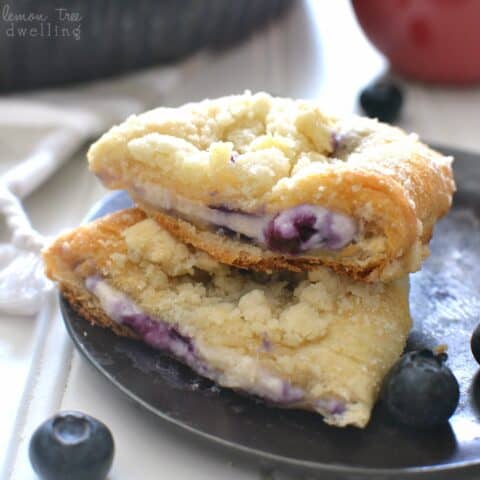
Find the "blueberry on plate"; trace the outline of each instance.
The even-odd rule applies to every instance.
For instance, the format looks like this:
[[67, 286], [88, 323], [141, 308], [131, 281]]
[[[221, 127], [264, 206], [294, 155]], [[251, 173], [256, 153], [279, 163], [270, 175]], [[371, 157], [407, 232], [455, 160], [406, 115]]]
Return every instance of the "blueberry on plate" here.
[[390, 82], [383, 81], [372, 84], [363, 89], [360, 95], [360, 104], [366, 115], [373, 118], [377, 118], [381, 121], [390, 122], [394, 121], [398, 117], [403, 101], [403, 95], [401, 89], [396, 85]]
[[447, 358], [445, 353], [435, 354], [430, 350], [419, 350], [406, 353], [392, 368], [385, 378], [381, 393], [381, 398], [390, 414], [400, 423], [417, 428], [431, 428], [446, 423], [458, 406], [460, 392], [458, 382], [449, 368], [444, 364]]
[[471, 350], [474, 357], [479, 364], [480, 362], [480, 323], [475, 329], [471, 337]]
[[103, 423], [92, 417], [79, 412], [71, 411], [64, 411], [47, 420], [38, 427], [31, 438], [29, 448], [29, 457], [34, 470], [42, 480], [104, 480], [112, 464], [114, 451], [114, 442], [111, 432]]

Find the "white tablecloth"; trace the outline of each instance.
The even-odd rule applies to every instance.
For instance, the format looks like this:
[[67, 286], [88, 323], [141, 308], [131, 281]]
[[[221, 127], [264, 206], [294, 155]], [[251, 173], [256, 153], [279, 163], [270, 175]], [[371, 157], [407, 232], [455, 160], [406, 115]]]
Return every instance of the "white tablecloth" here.
[[[238, 459], [232, 452], [214, 450], [210, 445], [168, 425], [135, 406], [118, 392], [74, 351], [61, 321], [55, 297], [51, 295], [38, 317], [0, 317], [0, 375], [2, 386], [0, 417], [0, 466], [0, 478], [27, 480], [35, 478], [28, 461], [27, 448], [32, 430], [48, 416], [60, 409], [78, 409], [100, 418], [112, 429], [116, 443], [116, 454], [110, 480], [173, 478], [180, 479], [227, 479], [290, 478], [281, 472], [266, 475], [254, 463]], [[179, 79], [166, 95], [152, 95], [144, 98], [147, 108], [159, 102], [173, 106], [184, 102], [236, 92], [266, 90], [279, 95], [321, 99], [327, 108], [342, 114], [356, 110], [356, 100], [359, 89], [385, 70], [385, 62], [368, 43], [356, 23], [348, 0], [300, 0], [289, 17], [256, 34], [249, 40], [233, 50], [215, 54], [200, 54], [178, 68]], [[401, 125], [430, 141], [480, 151], [479, 120], [480, 90], [475, 88], [459, 90], [437, 88], [404, 82], [406, 98]], [[105, 191], [87, 170], [84, 150], [77, 154], [51, 178], [24, 201], [33, 224], [44, 234], [53, 235], [80, 222], [92, 204], [104, 195]], [[45, 133], [44, 128], [11, 125], [0, 130], [0, 173], [24, 157], [26, 145]], [[133, 112], [139, 104], [122, 105]], [[7, 239], [3, 228], [0, 240]]]

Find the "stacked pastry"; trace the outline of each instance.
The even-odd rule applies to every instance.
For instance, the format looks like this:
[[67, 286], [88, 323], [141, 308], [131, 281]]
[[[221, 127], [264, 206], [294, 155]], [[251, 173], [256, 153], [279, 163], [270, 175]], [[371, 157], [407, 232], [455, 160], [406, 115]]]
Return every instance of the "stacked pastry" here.
[[454, 188], [450, 160], [419, 142], [417, 137], [369, 119], [328, 117], [316, 103], [248, 93], [189, 104], [176, 109], [160, 108], [130, 118], [101, 137], [88, 151], [90, 168], [109, 189], [126, 189], [138, 207], [115, 213], [61, 236], [44, 253], [46, 270], [75, 309], [92, 322], [166, 352], [218, 384], [261, 397], [276, 406], [308, 409], [320, 413], [328, 424], [366, 426], [383, 378], [402, 352], [411, 324], [408, 305], [408, 273], [417, 270], [426, 256], [434, 224], [449, 209]]

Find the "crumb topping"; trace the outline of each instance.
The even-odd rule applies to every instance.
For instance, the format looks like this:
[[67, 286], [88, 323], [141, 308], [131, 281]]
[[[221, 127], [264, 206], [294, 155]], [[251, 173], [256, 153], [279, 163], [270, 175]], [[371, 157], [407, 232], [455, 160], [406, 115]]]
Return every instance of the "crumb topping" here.
[[449, 183], [451, 160], [422, 145], [416, 135], [408, 135], [399, 129], [373, 120], [354, 116], [340, 119], [325, 112], [318, 102], [273, 97], [265, 93], [247, 93], [187, 104], [178, 108], [158, 108], [129, 119], [106, 134], [92, 146], [89, 155], [90, 165], [94, 171], [113, 185], [120, 182], [118, 175], [150, 180], [189, 198], [209, 202], [213, 196], [222, 201], [253, 212], [272, 202], [280, 203], [300, 184], [309, 178], [358, 169], [364, 172], [375, 172], [397, 178], [402, 187], [413, 192], [411, 173], [408, 163], [413, 156], [421, 154], [428, 169]]

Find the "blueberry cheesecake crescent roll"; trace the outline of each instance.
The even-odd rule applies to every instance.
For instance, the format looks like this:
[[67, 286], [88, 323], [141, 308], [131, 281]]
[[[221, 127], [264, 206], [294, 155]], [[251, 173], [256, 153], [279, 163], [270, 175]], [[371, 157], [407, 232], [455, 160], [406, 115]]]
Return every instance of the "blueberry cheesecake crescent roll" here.
[[221, 264], [204, 252], [180, 242], [138, 208], [116, 213], [59, 237], [43, 254], [48, 276], [57, 282], [61, 291], [75, 309], [91, 322], [112, 329], [116, 334], [135, 338], [171, 355], [219, 385], [258, 396], [279, 407], [307, 409], [320, 413], [330, 425], [364, 427], [367, 423], [383, 377], [402, 352], [411, 323], [408, 304], [408, 282], [406, 278], [389, 283], [368, 284], [337, 275], [325, 268], [303, 273], [284, 271], [268, 275]]
[[397, 278], [420, 268], [422, 260], [428, 253], [428, 245], [435, 222], [449, 209], [454, 188], [450, 158], [445, 157], [419, 142], [417, 137], [371, 119], [356, 117], [341, 119], [325, 115], [315, 102], [272, 97], [264, 93], [246, 94], [188, 104], [178, 108], [159, 108], [128, 119], [105, 134], [90, 148], [88, 155], [91, 170], [111, 189], [127, 189], [138, 205], [178, 238], [205, 251], [223, 263], [264, 271], [283, 269], [299, 271], [325, 265], [359, 279], [373, 281]]

